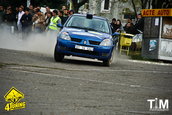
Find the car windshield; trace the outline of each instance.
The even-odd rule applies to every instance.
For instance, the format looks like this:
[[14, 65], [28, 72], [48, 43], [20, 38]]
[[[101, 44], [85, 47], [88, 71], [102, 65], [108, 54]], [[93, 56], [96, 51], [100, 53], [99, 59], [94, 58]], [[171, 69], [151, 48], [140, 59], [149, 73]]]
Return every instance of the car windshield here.
[[101, 32], [106, 33], [110, 33], [109, 26], [108, 27], [108, 22], [105, 20], [100, 19], [96, 18], [89, 19], [83, 16], [72, 16], [70, 20], [67, 22], [66, 27], [70, 27], [75, 28], [85, 29], [87, 30]]

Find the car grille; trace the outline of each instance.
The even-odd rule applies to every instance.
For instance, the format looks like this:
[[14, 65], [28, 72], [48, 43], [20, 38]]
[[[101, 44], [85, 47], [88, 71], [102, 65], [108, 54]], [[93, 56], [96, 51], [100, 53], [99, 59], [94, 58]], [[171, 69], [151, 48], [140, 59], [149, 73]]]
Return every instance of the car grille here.
[[100, 43], [100, 42], [89, 40], [89, 43], [93, 45], [99, 45]]
[[70, 49], [67, 49], [72, 52], [85, 54], [98, 56], [100, 54], [98, 52], [92, 51], [88, 51], [77, 49], [72, 49], [74, 48]]
[[71, 38], [71, 41], [80, 42], [83, 40], [81, 39], [75, 38]]
[[[89, 43], [92, 45], [99, 45], [100, 43], [101, 42], [89, 40]], [[71, 42], [72, 41], [80, 43], [82, 40], [83, 39], [75, 38], [71, 38]]]

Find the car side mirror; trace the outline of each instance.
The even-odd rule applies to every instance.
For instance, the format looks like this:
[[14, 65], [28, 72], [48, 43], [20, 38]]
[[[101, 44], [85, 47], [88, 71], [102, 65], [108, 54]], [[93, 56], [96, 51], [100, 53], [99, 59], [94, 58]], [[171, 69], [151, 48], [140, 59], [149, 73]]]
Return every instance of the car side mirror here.
[[57, 27], [62, 28], [63, 28], [63, 25], [61, 24], [57, 24]]
[[115, 32], [111, 35], [114, 36], [119, 36], [121, 34], [119, 32]]

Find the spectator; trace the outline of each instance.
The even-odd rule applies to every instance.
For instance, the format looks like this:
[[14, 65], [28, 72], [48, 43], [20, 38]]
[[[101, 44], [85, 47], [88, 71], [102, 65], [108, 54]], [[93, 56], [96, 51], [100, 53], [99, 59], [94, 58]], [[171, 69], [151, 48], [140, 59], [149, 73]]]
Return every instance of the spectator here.
[[33, 5], [29, 5], [29, 12], [32, 16], [36, 13], [34, 11]]
[[15, 9], [16, 15], [19, 11], [19, 7], [16, 7]]
[[19, 7], [19, 11], [17, 15], [17, 27], [19, 32], [22, 32], [22, 26], [20, 20], [24, 13], [24, 12], [22, 7]]
[[9, 26], [14, 26], [15, 24], [15, 15], [13, 13], [11, 8], [8, 8], [6, 11], [6, 12], [3, 17], [3, 21]]
[[45, 15], [38, 9], [37, 9], [36, 14], [33, 16], [32, 20], [34, 24], [34, 31], [37, 32], [43, 32], [45, 29], [45, 24], [44, 26], [45, 19]]
[[4, 8], [1, 4], [0, 7], [0, 25], [1, 25], [3, 21], [3, 17], [5, 13], [4, 12]]
[[68, 9], [64, 9], [63, 11], [65, 16], [68, 16]]
[[41, 11], [41, 7], [39, 6], [37, 6], [37, 9]]
[[38, 9], [36, 8], [38, 7], [34, 7], [33, 12], [34, 10], [34, 15], [36, 13]]
[[135, 28], [131, 18], [129, 18], [128, 17], [127, 22], [124, 27], [124, 29], [126, 33], [135, 34], [137, 33], [137, 30]]
[[22, 5], [19, 6], [24, 10], [24, 6]]
[[6, 7], [8, 8], [6, 9], [12, 9], [12, 6], [10, 5]]
[[136, 29], [134, 27], [133, 23], [128, 22], [124, 28], [124, 29], [126, 33], [135, 34], [137, 33]]
[[128, 18], [127, 21], [129, 23], [133, 23], [132, 20], [132, 18]]
[[51, 12], [49, 7], [47, 5], [45, 14], [46, 16], [46, 14]]
[[124, 27], [126, 27], [128, 23], [131, 23], [133, 26], [133, 23], [132, 18], [129, 18], [128, 17], [127, 22]]
[[74, 10], [70, 10], [68, 15], [70, 16], [74, 14]]
[[65, 9], [63, 11], [63, 24], [66, 22], [69, 16], [68, 15], [68, 11], [69, 10]]
[[118, 19], [116, 22], [116, 32], [120, 32], [124, 30], [120, 20]]
[[17, 23], [17, 19], [19, 11], [19, 7], [16, 7], [14, 11], [14, 13], [16, 17], [16, 21]]
[[61, 10], [58, 11], [58, 15], [62, 20], [63, 16], [63, 11]]
[[49, 25], [51, 20], [52, 14], [51, 12], [47, 12], [46, 15], [45, 22], [44, 22], [46, 29], [46, 31]]
[[141, 15], [142, 14], [138, 14], [137, 17], [138, 20], [134, 26], [136, 30], [138, 30], [137, 34], [139, 34], [139, 33], [144, 31], [144, 20]]
[[60, 24], [61, 24], [61, 20], [59, 16], [58, 15], [57, 16], [58, 12], [57, 10], [53, 10], [52, 15], [54, 16], [52, 16], [50, 21], [49, 30], [53, 30], [54, 31], [58, 30], [58, 29], [57, 25]]
[[6, 12], [3, 17], [4, 24], [8, 26], [2, 26], [7, 32], [8, 30], [7, 34], [9, 32], [14, 33], [15, 25], [15, 20], [16, 18], [14, 14], [13, 13], [11, 8], [8, 8], [6, 11]]
[[66, 23], [66, 17], [65, 19], [64, 14], [62, 10], [58, 11], [58, 16], [60, 17], [62, 25], [64, 25], [65, 21]]
[[117, 24], [116, 26], [116, 20], [117, 19], [113, 18], [111, 23], [110, 23], [112, 30], [113, 33], [116, 32], [117, 26], [116, 28]]
[[29, 8], [26, 8], [25, 13], [21, 18], [20, 23], [21, 21], [22, 26], [22, 30], [24, 34], [26, 34], [30, 32], [31, 32], [32, 26], [32, 16], [29, 11]]
[[62, 11], [63, 11], [68, 8], [66, 6], [62, 6]]

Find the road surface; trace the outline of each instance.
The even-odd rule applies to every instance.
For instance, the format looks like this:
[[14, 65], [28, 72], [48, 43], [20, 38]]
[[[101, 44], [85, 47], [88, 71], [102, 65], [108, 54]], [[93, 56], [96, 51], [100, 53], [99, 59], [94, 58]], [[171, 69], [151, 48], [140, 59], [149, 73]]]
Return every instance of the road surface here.
[[[104, 67], [100, 62], [92, 60], [86, 60], [78, 58], [68, 57], [62, 62], [58, 63], [55, 62], [52, 55], [31, 52], [0, 49], [0, 115], [172, 115], [172, 64], [165, 64], [152, 62], [148, 63], [124, 59], [120, 60], [115, 64], [110, 67]], [[25, 94], [25, 98], [20, 101], [22, 102], [26, 102], [26, 108], [12, 111], [5, 111], [4, 108], [7, 103], [3, 97], [12, 86], [16, 88]], [[169, 99], [169, 111], [158, 112], [158, 111], [149, 111], [149, 103], [146, 99], [156, 99], [154, 98], [163, 99]]]

